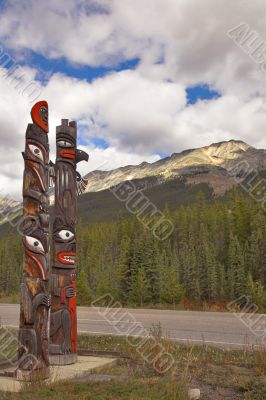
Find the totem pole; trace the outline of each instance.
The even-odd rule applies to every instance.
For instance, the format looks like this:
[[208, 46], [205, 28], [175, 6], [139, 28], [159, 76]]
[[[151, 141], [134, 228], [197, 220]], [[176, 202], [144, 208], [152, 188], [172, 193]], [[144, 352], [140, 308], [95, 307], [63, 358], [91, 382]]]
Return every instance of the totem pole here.
[[49, 171], [48, 116], [48, 104], [44, 101], [40, 101], [33, 106], [31, 113], [33, 124], [28, 124], [26, 132], [26, 143], [23, 155], [25, 165], [23, 183], [23, 207], [24, 205], [22, 228], [24, 251], [23, 277], [21, 287], [21, 298], [18, 359], [18, 366], [16, 372], [17, 380], [31, 380], [45, 378], [49, 375], [49, 351], [48, 353], [50, 298], [48, 285], [49, 265], [49, 204], [48, 193]]
[[52, 299], [50, 329], [50, 343], [49, 347], [51, 364], [56, 365], [63, 365], [75, 363], [77, 358], [76, 348], [77, 344], [76, 288], [75, 285], [76, 243], [77, 201], [77, 194], [84, 192], [88, 181], [82, 179], [76, 170], [77, 163], [83, 160], [88, 162], [88, 154], [76, 148], [77, 134], [76, 122], [73, 121], [68, 123], [68, 119], [63, 119], [62, 124], [56, 128], [56, 138], [57, 154], [54, 174], [55, 178], [55, 204], [54, 211], [55, 217], [53, 227], [51, 290]]

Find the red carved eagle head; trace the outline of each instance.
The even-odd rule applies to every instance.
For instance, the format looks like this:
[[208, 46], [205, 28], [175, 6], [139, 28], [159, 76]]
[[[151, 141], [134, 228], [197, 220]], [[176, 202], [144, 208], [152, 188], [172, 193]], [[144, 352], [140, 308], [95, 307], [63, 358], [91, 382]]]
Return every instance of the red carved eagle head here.
[[47, 134], [49, 130], [48, 121], [48, 103], [45, 101], [38, 101], [32, 108], [31, 113], [32, 121], [40, 127], [41, 127]]

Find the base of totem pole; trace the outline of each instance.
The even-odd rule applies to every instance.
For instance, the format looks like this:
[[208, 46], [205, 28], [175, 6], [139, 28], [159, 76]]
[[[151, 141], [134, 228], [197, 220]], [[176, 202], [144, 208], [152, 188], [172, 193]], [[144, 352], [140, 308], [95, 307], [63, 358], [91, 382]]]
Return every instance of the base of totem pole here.
[[72, 354], [58, 355], [50, 355], [49, 357], [50, 365], [56, 366], [56, 365], [60, 366], [61, 365], [68, 365], [75, 364], [77, 361], [78, 357], [76, 353], [70, 353]]
[[50, 375], [50, 368], [46, 368], [45, 370], [36, 370], [31, 373], [29, 373], [29, 371], [20, 370], [16, 370], [15, 372], [15, 376], [18, 381], [25, 382], [34, 382], [42, 380], [48, 379]]
[[[117, 358], [104, 357], [86, 356], [78, 356], [75, 364], [70, 365], [66, 365], [50, 366], [50, 374], [46, 381], [49, 384], [62, 381], [74, 381], [82, 378], [84, 380], [88, 375], [101, 372], [102, 368], [113, 365], [117, 363]], [[18, 380], [16, 376], [16, 371], [15, 367], [11, 367], [4, 370], [0, 370], [0, 400], [1, 398], [1, 392], [19, 392], [23, 390], [28, 387], [31, 383], [34, 384], [33, 379], [27, 381], [23, 380]], [[38, 378], [40, 379], [40, 375]]]

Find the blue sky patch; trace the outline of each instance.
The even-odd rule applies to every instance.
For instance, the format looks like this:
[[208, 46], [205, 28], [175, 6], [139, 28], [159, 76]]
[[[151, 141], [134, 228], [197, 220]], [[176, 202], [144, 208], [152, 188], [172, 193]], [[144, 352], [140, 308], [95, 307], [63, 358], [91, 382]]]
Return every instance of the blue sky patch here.
[[165, 158], [169, 156], [169, 153], [158, 151], [157, 151], [152, 154], [157, 155], [159, 155], [161, 159]]
[[85, 14], [88, 15], [94, 15], [92, 14], [101, 15], [106, 15], [110, 14], [110, 10], [106, 7], [100, 5], [95, 2], [90, 2], [90, 4], [86, 4], [81, 6], [83, 7], [76, 6], [80, 9], [79, 10], [85, 11]]
[[107, 140], [101, 137], [91, 136], [93, 137], [83, 137], [80, 133], [78, 136], [78, 145], [84, 146], [91, 145], [92, 145], [99, 148], [104, 149], [108, 148], [110, 146]]
[[187, 97], [187, 104], [195, 104], [197, 101], [202, 100], [210, 100], [219, 98], [221, 95], [217, 91], [213, 90], [207, 85], [200, 85], [196, 86], [190, 87], [186, 89]]
[[105, 149], [109, 147], [109, 143], [103, 138], [99, 137], [91, 137], [90, 140], [91, 143], [97, 147], [99, 147], [103, 149]]
[[108, 73], [117, 72], [124, 70], [135, 69], [138, 65], [140, 60], [137, 58], [120, 62], [113, 66], [99, 66], [95, 67], [78, 65], [69, 63], [65, 58], [55, 59], [51, 59], [47, 58], [36, 52], [30, 51], [27, 56], [24, 62], [20, 62], [21, 65], [29, 65], [35, 69], [39, 70], [38, 78], [42, 81], [48, 80], [51, 75], [55, 73], [61, 73], [70, 77], [81, 79], [85, 79], [90, 82], [97, 78], [102, 77]]
[[6, 0], [0, 0], [0, 9], [3, 10], [3, 9], [6, 5]]

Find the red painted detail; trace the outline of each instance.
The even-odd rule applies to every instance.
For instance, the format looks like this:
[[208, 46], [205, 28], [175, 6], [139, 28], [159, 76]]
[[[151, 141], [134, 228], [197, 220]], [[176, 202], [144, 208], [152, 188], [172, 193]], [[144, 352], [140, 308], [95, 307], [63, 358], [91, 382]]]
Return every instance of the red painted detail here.
[[39, 101], [41, 102], [37, 102], [32, 108], [31, 111], [31, 115], [33, 122], [40, 126], [47, 134], [49, 130], [48, 124], [48, 120], [47, 118], [47, 122], [41, 119], [40, 116], [40, 108], [43, 107], [47, 108], [47, 113], [48, 111], [48, 103], [45, 101]]
[[41, 275], [43, 280], [47, 280], [48, 278], [47, 272], [46, 271], [40, 260], [33, 254], [30, 252], [26, 250], [26, 252], [27, 256], [31, 258], [36, 264], [41, 272]]
[[57, 256], [59, 262], [63, 264], [69, 265], [73, 265], [75, 264], [75, 260], [76, 254], [75, 252], [59, 252]]
[[[75, 353], [76, 353], [77, 345], [77, 325], [76, 306], [76, 294], [72, 297], [69, 300], [69, 307], [71, 318], [71, 342], [72, 352]], [[76, 287], [75, 283], [72, 283], [71, 287], [74, 289], [75, 293], [76, 293]]]
[[75, 150], [69, 149], [63, 149], [59, 151], [59, 154], [62, 158], [71, 159], [75, 160], [76, 156], [76, 154]]
[[29, 142], [28, 145], [28, 150], [30, 153], [32, 155], [40, 161], [41, 160], [37, 155], [32, 152], [29, 146], [32, 145], [37, 147], [40, 151], [42, 155], [42, 158], [44, 161], [45, 157], [43, 150], [40, 147], [34, 143]]
[[27, 160], [25, 162], [26, 166], [32, 170], [37, 176], [39, 180], [43, 191], [45, 192], [46, 190], [44, 181], [39, 171], [36, 167], [34, 163], [34, 162]]
[[27, 242], [25, 238], [23, 238], [23, 241], [26, 247], [33, 251], [35, 254], [36, 252], [44, 255], [45, 255], [45, 252], [43, 250], [39, 249], [38, 250], [37, 252], [36, 249], [36, 248], [32, 246]]

